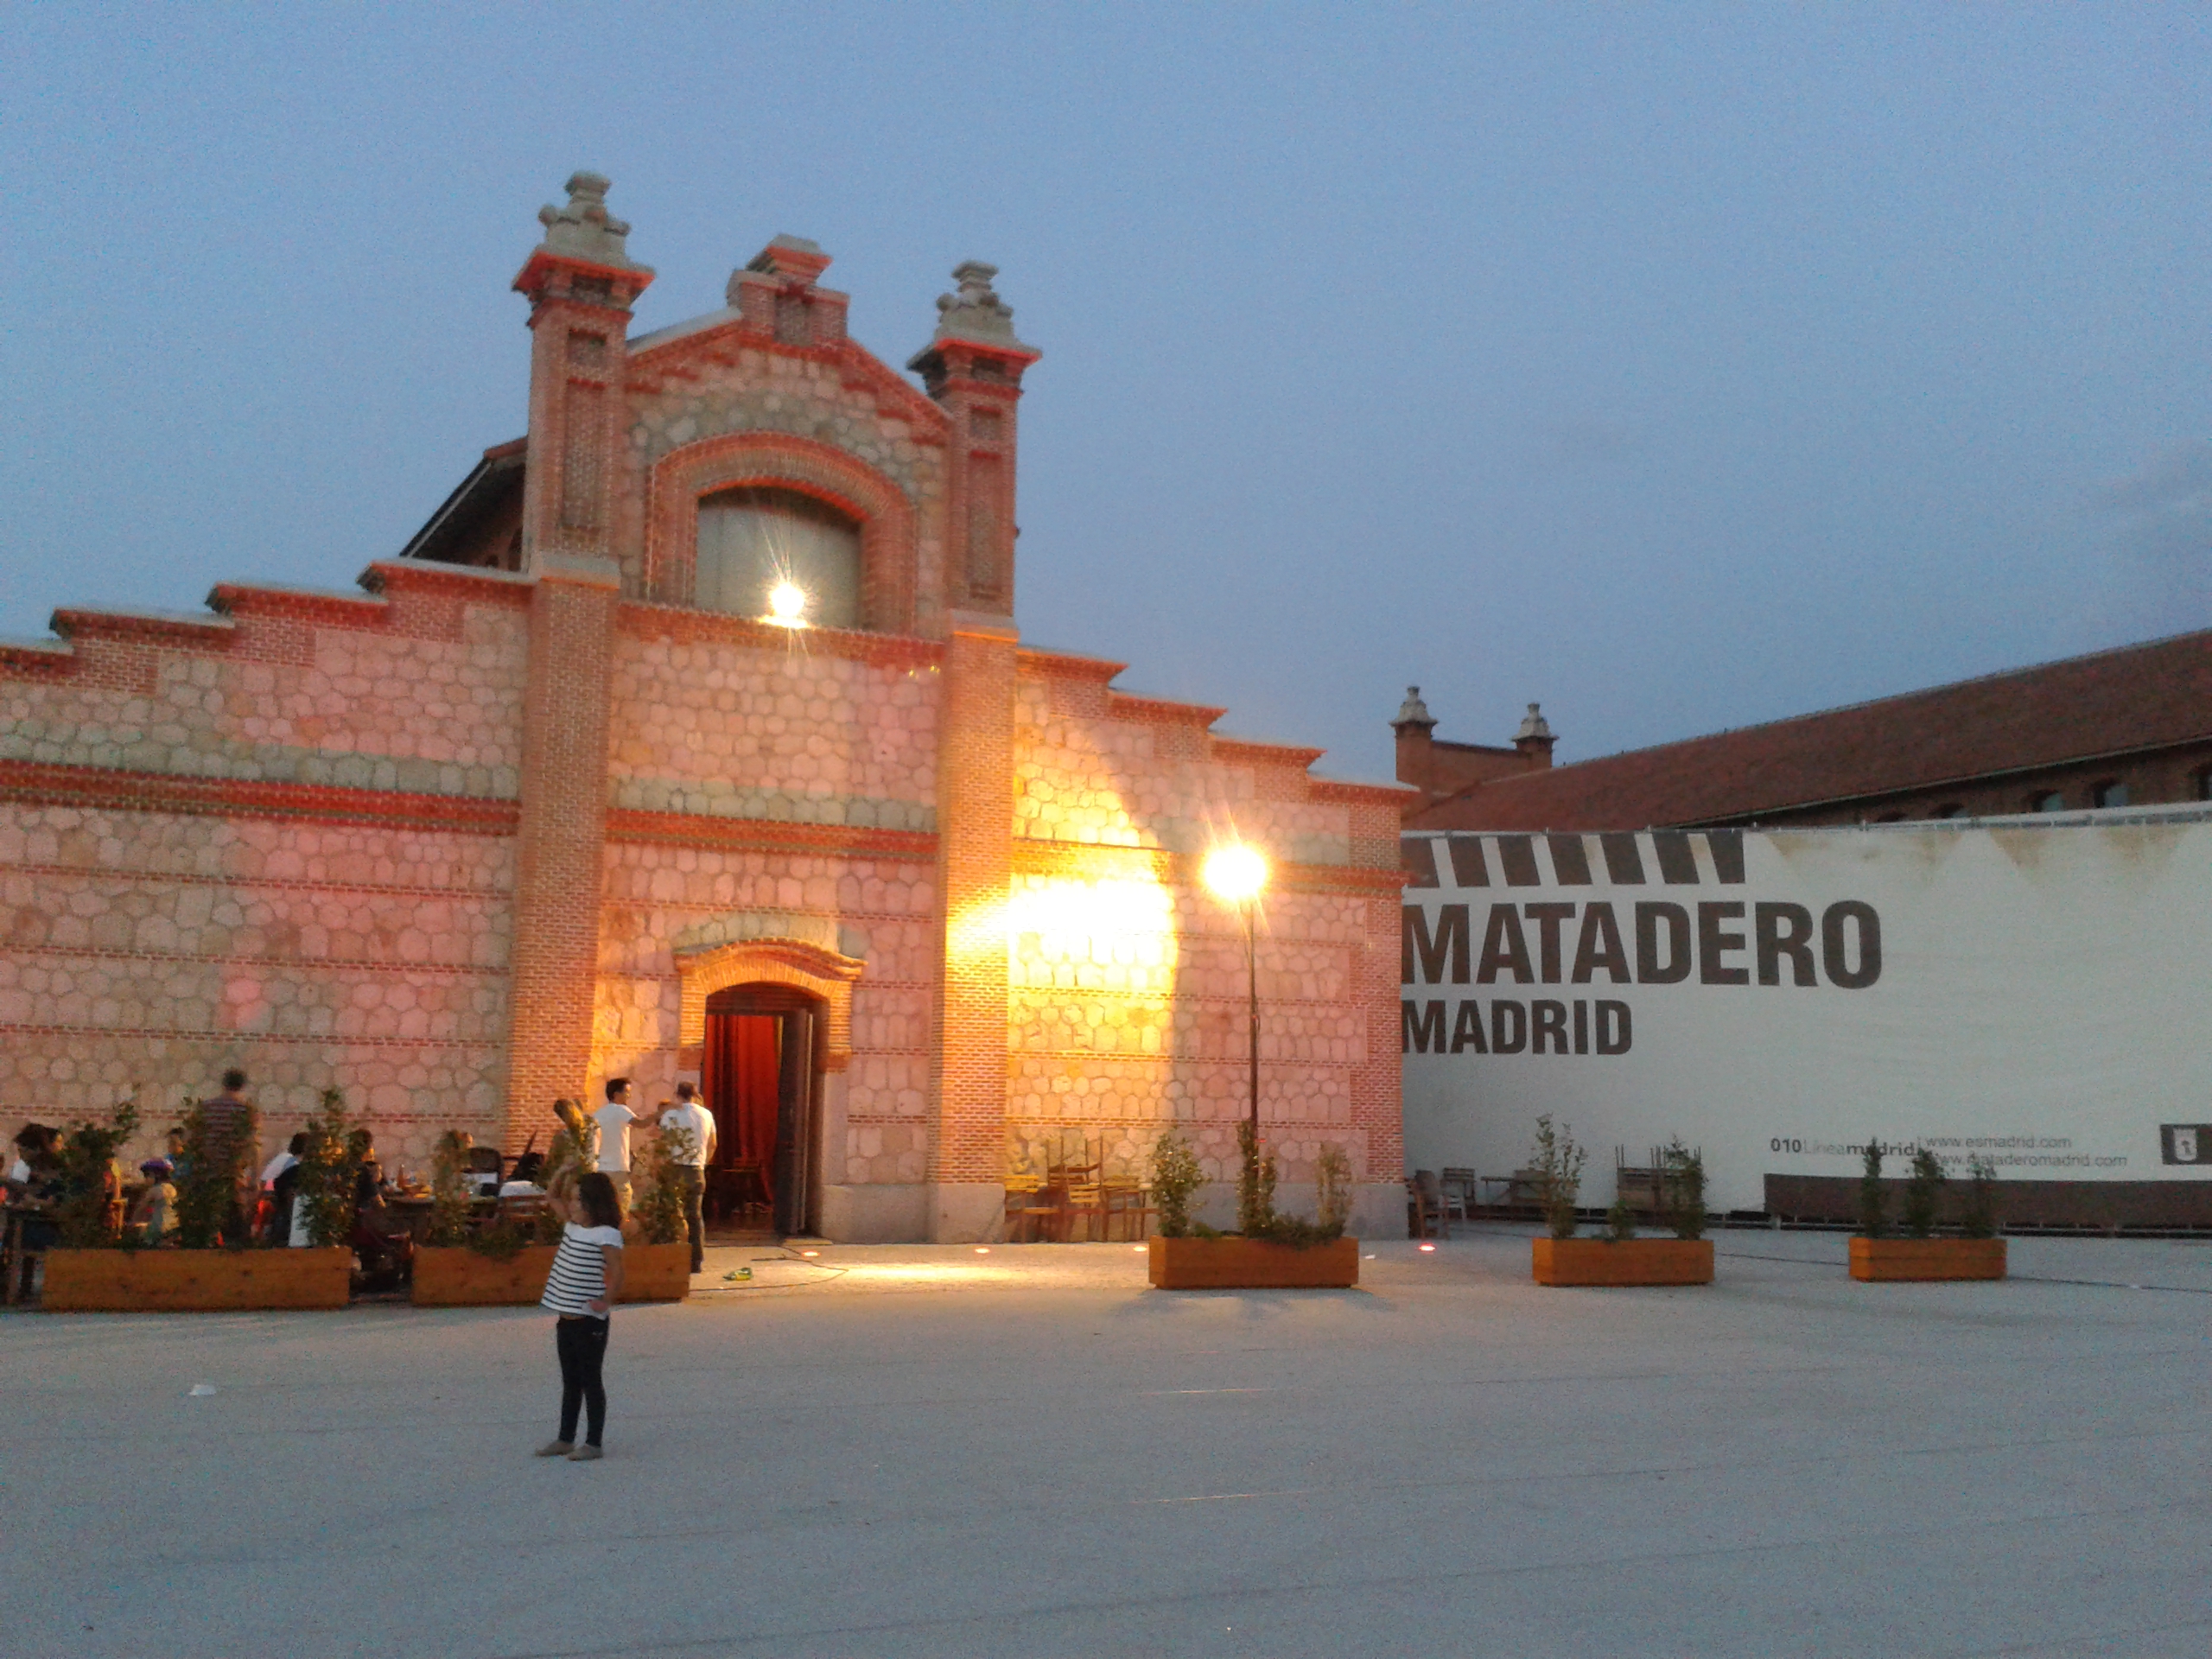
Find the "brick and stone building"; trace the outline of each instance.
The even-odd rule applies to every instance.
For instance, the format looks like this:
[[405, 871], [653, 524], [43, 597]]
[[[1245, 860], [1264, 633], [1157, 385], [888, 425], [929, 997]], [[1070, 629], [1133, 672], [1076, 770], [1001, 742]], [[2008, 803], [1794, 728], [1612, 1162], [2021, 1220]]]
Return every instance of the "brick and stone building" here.
[[630, 308], [653, 273], [632, 259], [601, 179], [580, 173], [514, 283], [530, 306], [528, 434], [486, 454], [401, 556], [371, 565], [355, 594], [225, 584], [200, 613], [61, 609], [51, 639], [0, 646], [0, 1090], [16, 1115], [63, 1119], [137, 1090], [153, 1135], [226, 1065], [249, 1071], [273, 1141], [334, 1084], [371, 1117], [386, 1160], [420, 1166], [448, 1126], [518, 1149], [547, 1126], [550, 1103], [627, 1074], [648, 1103], [700, 1077], [734, 1147], [761, 1161], [784, 1226], [849, 1239], [979, 1239], [999, 1227], [1007, 1174], [1072, 1131], [1130, 1166], [1173, 1123], [1225, 1173], [1246, 1090], [1241, 924], [1196, 887], [1198, 859], [1220, 840], [1255, 842], [1274, 864], [1260, 938], [1264, 1132], [1294, 1189], [1326, 1144], [1349, 1152], [1370, 1221], [1402, 1224], [1397, 981], [1400, 789], [1314, 778], [1316, 750], [1231, 740], [1211, 730], [1221, 712], [1115, 690], [1121, 664], [1027, 645], [1014, 627], [1017, 428], [1024, 378], [1040, 354], [1017, 337], [987, 264], [962, 264], [910, 380], [851, 340], [817, 246], [780, 236], [730, 278], [723, 309], [634, 336]]
[[2212, 800], [2212, 630], [2177, 636], [1829, 710], [1554, 767], [1551, 734], [1534, 704], [1512, 749], [1442, 742], [1416, 687], [1394, 719], [1399, 779], [1421, 792], [1408, 801], [1408, 830], [1624, 830], [1655, 827], [1789, 826], [1980, 817]]

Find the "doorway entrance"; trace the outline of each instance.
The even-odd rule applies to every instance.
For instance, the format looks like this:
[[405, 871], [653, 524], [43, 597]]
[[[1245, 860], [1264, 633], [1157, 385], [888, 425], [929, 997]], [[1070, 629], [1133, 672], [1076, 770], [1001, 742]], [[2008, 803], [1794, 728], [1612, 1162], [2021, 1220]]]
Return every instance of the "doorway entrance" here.
[[823, 1026], [819, 1000], [784, 984], [763, 983], [728, 987], [707, 997], [702, 1089], [716, 1128], [716, 1149], [708, 1173], [708, 1205], [721, 1224], [772, 1228], [779, 1236], [810, 1232], [817, 1224], [819, 1199], [818, 1149], [822, 1062], [817, 1050]]

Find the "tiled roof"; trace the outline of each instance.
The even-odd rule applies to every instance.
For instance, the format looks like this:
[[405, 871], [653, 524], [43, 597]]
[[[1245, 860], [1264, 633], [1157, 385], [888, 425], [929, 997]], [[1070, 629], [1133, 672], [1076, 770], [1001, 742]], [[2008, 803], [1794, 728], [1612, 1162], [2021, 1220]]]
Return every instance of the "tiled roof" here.
[[1971, 779], [2212, 737], [2212, 630], [2182, 635], [1769, 723], [1534, 772], [1471, 786], [1411, 816], [1408, 829], [1611, 830], [1704, 823], [1962, 782]]

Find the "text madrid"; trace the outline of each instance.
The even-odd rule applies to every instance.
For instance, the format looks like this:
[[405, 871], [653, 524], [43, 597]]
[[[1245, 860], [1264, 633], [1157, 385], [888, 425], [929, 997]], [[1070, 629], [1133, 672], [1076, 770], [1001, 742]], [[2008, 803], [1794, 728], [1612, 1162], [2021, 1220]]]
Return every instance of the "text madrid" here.
[[[1808, 906], [1783, 901], [1635, 902], [1626, 928], [1611, 902], [1492, 903], [1477, 950], [1469, 905], [1441, 905], [1433, 921], [1421, 906], [1402, 907], [1402, 981], [1408, 988], [1424, 984], [1560, 983], [1675, 984], [1695, 977], [1700, 985], [1868, 988], [1881, 972], [1880, 923], [1875, 909], [1860, 900], [1828, 905], [1816, 923]], [[1632, 1042], [1631, 1013], [1624, 1001], [1492, 998], [1487, 1023], [1475, 999], [1461, 999], [1447, 1033], [1444, 1001], [1403, 1001], [1402, 1046], [1408, 1052], [1622, 1054]]]

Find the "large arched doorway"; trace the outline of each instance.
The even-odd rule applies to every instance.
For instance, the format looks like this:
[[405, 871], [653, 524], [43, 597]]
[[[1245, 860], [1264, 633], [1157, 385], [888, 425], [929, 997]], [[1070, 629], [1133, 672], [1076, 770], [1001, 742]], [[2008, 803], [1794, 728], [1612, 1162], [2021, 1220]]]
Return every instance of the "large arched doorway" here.
[[766, 1224], [781, 1236], [810, 1232], [817, 1225], [820, 1207], [822, 1087], [826, 1035], [822, 1000], [787, 984], [757, 982], [727, 987], [707, 995], [702, 1072], [702, 1091], [715, 1120], [717, 1147], [708, 1176], [709, 1202], [724, 1223]]

